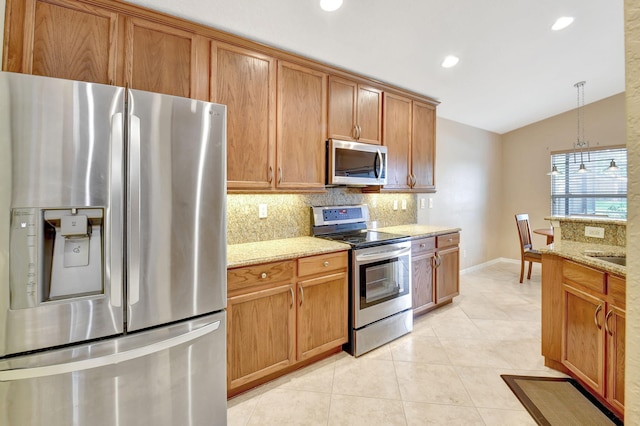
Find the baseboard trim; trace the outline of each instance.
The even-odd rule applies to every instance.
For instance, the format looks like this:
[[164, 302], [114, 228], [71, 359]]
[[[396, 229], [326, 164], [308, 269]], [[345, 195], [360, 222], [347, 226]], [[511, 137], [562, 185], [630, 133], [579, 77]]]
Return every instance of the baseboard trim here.
[[495, 264], [505, 262], [505, 263], [520, 264], [520, 259], [513, 259], [501, 257], [483, 263], [466, 268], [460, 271], [461, 276], [462, 275], [476, 271]]

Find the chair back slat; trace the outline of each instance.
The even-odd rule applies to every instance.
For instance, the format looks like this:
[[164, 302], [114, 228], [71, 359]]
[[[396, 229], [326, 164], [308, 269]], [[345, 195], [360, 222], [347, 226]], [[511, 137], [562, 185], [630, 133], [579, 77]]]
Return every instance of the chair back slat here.
[[516, 214], [515, 216], [520, 238], [521, 248], [522, 251], [533, 249], [532, 241], [532, 237], [529, 220], [528, 214]]

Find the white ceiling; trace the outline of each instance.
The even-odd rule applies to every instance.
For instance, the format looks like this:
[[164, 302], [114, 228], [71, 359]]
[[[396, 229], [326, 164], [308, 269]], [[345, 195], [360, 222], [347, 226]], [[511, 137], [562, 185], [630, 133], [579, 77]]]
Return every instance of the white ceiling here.
[[[317, 0], [128, 0], [139, 4], [324, 62], [441, 100], [438, 116], [501, 134], [574, 108], [577, 104], [575, 82], [585, 81], [585, 103], [590, 103], [624, 91], [624, 37], [623, 0], [345, 0], [342, 8], [332, 13], [322, 11]], [[550, 27], [559, 16], [574, 16], [575, 22], [564, 31], [552, 32]], [[459, 65], [450, 69], [441, 69], [440, 62], [449, 53], [460, 57]]]

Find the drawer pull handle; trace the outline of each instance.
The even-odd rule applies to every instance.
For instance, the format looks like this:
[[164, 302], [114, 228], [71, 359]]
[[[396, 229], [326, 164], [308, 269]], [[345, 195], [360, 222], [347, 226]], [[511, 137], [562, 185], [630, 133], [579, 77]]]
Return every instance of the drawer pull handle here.
[[448, 241], [449, 242], [453, 242], [453, 238], [449, 238]]
[[292, 308], [294, 303], [294, 296], [295, 298], [293, 287], [288, 288], [290, 289], [291, 299], [290, 308]]
[[301, 307], [304, 301], [304, 294], [303, 287], [299, 286], [301, 298], [300, 303], [300, 305]]
[[329, 265], [329, 262], [327, 261], [325, 261], [323, 265], [326, 267], [330, 266]]
[[594, 319], [595, 324], [598, 329], [600, 329], [603, 327], [599, 324], [598, 319], [598, 314], [602, 309], [603, 305], [601, 304], [599, 304], [595, 310]]
[[422, 243], [418, 246], [421, 248], [425, 248], [426, 246], [426, 244], [424, 243]]
[[261, 274], [261, 278], [263, 279], [267, 278], [267, 274], [268, 273], [264, 272]]

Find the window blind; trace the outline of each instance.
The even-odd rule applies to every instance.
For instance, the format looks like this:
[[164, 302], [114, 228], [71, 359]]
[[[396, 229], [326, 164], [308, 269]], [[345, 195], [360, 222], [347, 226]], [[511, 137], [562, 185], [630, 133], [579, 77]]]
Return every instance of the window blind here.
[[[592, 215], [626, 219], [627, 213], [627, 148], [593, 150], [583, 152], [582, 157], [588, 172], [584, 173], [578, 173], [581, 158], [580, 151], [551, 154], [551, 166], [556, 166], [560, 174], [551, 177], [551, 214], [559, 216], [580, 215]], [[612, 159], [620, 169], [614, 172], [607, 171]]]

